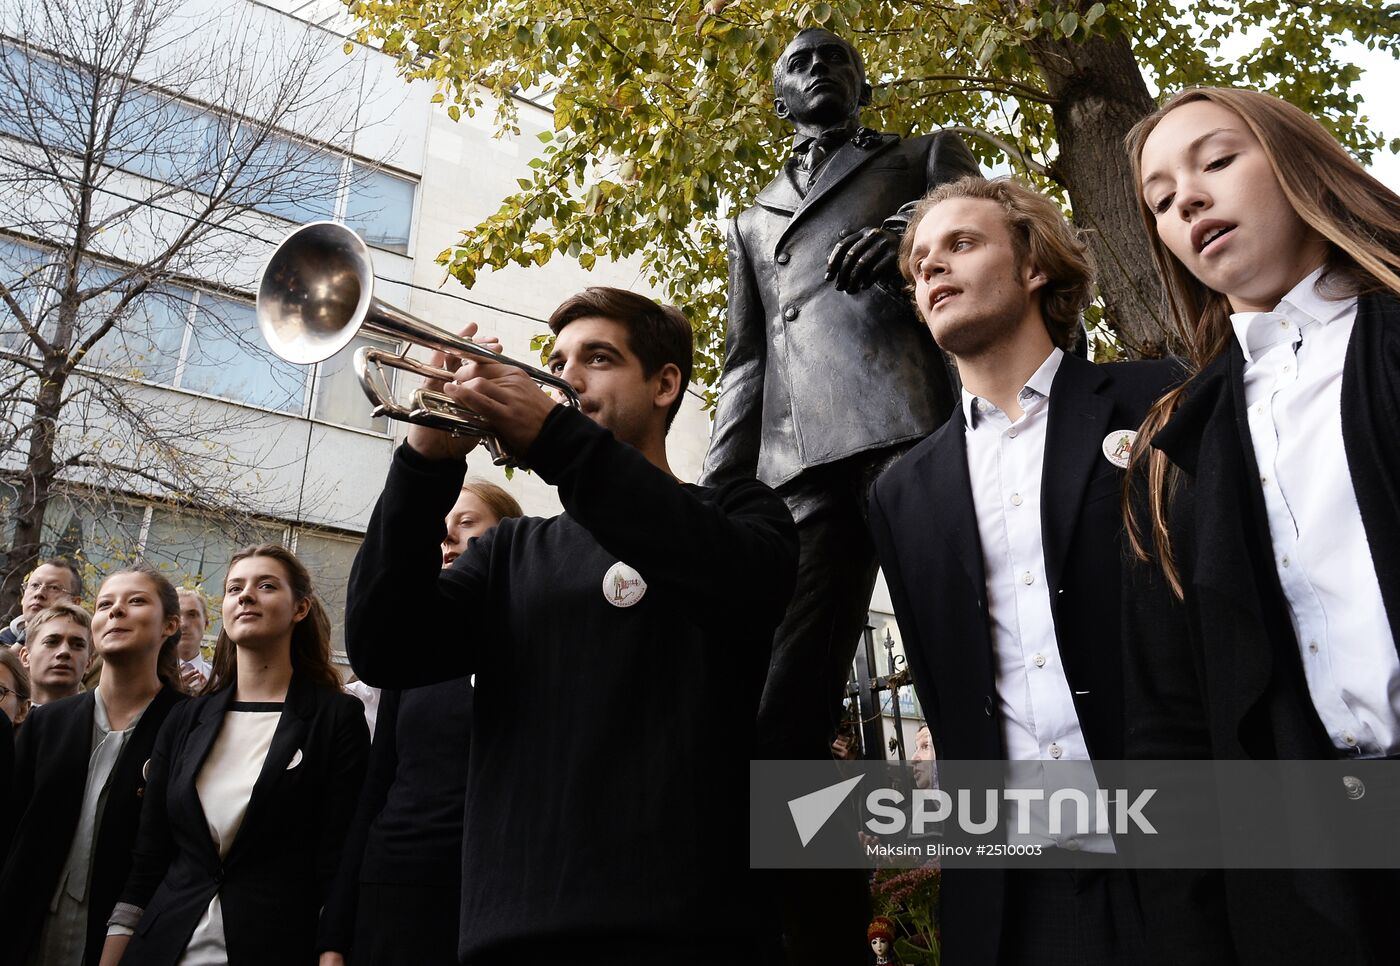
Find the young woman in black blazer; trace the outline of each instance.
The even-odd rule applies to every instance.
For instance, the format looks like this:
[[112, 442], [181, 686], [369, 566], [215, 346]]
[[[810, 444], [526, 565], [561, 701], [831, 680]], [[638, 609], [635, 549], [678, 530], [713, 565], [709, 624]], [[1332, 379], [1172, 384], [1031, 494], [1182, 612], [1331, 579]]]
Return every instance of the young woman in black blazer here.
[[[457, 966], [463, 816], [472, 712], [472, 687], [468, 677], [403, 691], [385, 691], [381, 698], [369, 769], [335, 888], [326, 907], [321, 966]], [[471, 539], [491, 530], [502, 518], [522, 516], [520, 505], [502, 488], [480, 480], [467, 480], [446, 520], [446, 537], [442, 544], [444, 567], [462, 553]]]
[[[1316, 119], [1277, 97], [1247, 90], [1203, 88], [1184, 91], [1138, 125], [1129, 139], [1142, 216], [1175, 324], [1196, 374], [1154, 406], [1133, 449], [1137, 490], [1130, 504], [1130, 528], [1139, 554], [1124, 607], [1129, 757], [1336, 760], [1400, 758], [1400, 498], [1400, 215], [1400, 197], [1366, 172]], [[1396, 869], [1142, 873], [1139, 882], [1151, 943], [1181, 963], [1394, 963], [1400, 946], [1400, 926], [1391, 901], [1400, 885]], [[1339, 781], [1299, 791], [1353, 804], [1353, 815], [1393, 815], [1397, 804], [1375, 788], [1362, 800]]]
[[94, 617], [70, 602], [49, 608], [30, 619], [32, 640], [54, 621], [66, 621], [91, 634], [94, 651], [104, 659], [98, 688], [37, 708], [18, 735], [12, 848], [0, 877], [0, 903], [6, 925], [0, 955], [5, 966], [36, 962], [57, 966], [98, 963], [109, 917], [128, 874], [141, 811], [148, 762], [161, 724], [183, 697], [178, 691], [174, 648], [178, 638], [178, 597], [169, 580], [145, 564], [109, 575], [98, 590]]
[[152, 756], [148, 790], [130, 877], [113, 914], [102, 962], [163, 966], [227, 963], [236, 966], [314, 963], [319, 916], [336, 870], [366, 765], [369, 738], [360, 701], [344, 693], [329, 657], [330, 624], [302, 563], [281, 545], [262, 545], [235, 553], [229, 568], [211, 679], [203, 694], [179, 707], [163, 728]]

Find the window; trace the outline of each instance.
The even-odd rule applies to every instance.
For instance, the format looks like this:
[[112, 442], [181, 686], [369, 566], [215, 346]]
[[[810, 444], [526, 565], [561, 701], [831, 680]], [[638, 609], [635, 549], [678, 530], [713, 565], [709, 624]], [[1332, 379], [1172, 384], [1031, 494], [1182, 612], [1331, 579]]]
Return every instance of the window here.
[[[193, 293], [185, 289], [171, 288], [144, 292], [126, 305], [121, 316], [83, 360], [89, 366], [111, 370], [125, 377], [172, 384], [177, 370]], [[123, 280], [123, 272], [103, 266], [90, 265], [84, 267], [82, 285], [88, 287], [114, 284], [112, 289], [84, 303], [79, 312], [79, 338], [86, 338], [109, 320], [132, 280]]]
[[[44, 251], [13, 239], [0, 236], [0, 277], [32, 323], [40, 306], [44, 272], [47, 266]], [[0, 347], [15, 348], [28, 341], [14, 314], [6, 304], [0, 308]]]
[[196, 106], [148, 92], [133, 90], [125, 93], [117, 110], [112, 137], [113, 148], [110, 159], [114, 165], [157, 181], [204, 193], [212, 193], [218, 185], [224, 154], [220, 146], [229, 143], [232, 120]]
[[344, 621], [348, 581], [352, 564], [360, 545], [360, 540], [343, 536], [302, 530], [298, 532], [296, 539], [296, 553], [309, 570], [315, 588], [325, 607], [332, 626], [332, 649], [337, 652], [344, 653]]
[[369, 244], [402, 254], [408, 254], [409, 234], [413, 211], [415, 184], [411, 181], [366, 166], [357, 162], [352, 165], [345, 219], [347, 225], [362, 235]]
[[298, 414], [303, 413], [307, 368], [280, 360], [267, 349], [259, 331], [253, 305], [201, 292], [193, 332], [179, 384], [182, 388], [245, 401], [251, 404]]
[[[267, 213], [299, 224], [334, 217], [344, 162], [341, 157], [279, 135], [271, 135], [250, 126], [236, 137], [232, 199]], [[251, 143], [259, 137], [265, 139], [254, 147]]]
[[[267, 543], [283, 543], [283, 529], [226, 517], [155, 507], [152, 512], [144, 553], [145, 558], [165, 570], [174, 582], [197, 585], [215, 599], [221, 598], [230, 559], [234, 552], [248, 545]], [[219, 614], [214, 607], [211, 634], [217, 635], [219, 628]]]
[[140, 557], [140, 536], [145, 508], [139, 505], [96, 497], [88, 498], [75, 493], [56, 496], [49, 502], [45, 514], [42, 539], [45, 555], [60, 555], [89, 564], [94, 572], [84, 574], [88, 598], [96, 588], [89, 578], [100, 579], [105, 574]]
[[0, 44], [0, 132], [46, 147], [80, 153], [87, 140], [86, 131], [91, 112], [92, 88], [96, 80], [90, 73], [73, 69], [5, 44]]
[[[372, 406], [361, 387], [353, 366], [355, 351], [362, 346], [392, 350], [393, 346], [381, 340], [359, 336], [344, 349], [320, 365], [313, 412], [314, 417], [328, 422], [361, 428], [387, 434], [389, 430], [388, 418], [372, 416]], [[386, 368], [391, 389], [394, 385], [393, 370]]]

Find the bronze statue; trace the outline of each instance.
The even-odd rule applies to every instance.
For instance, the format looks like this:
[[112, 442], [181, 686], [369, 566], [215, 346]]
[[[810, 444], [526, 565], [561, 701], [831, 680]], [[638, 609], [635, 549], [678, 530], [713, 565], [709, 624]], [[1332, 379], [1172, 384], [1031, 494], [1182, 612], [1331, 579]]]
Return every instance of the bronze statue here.
[[896, 253], [907, 215], [900, 210], [943, 182], [981, 171], [959, 136], [947, 132], [908, 139], [860, 127], [859, 113], [872, 97], [860, 56], [848, 42], [822, 29], [807, 29], [794, 38], [775, 64], [775, 108], [795, 129], [792, 155], [781, 172], [734, 221], [729, 234], [729, 325], [716, 419], [703, 475], [706, 483], [753, 476], [777, 488], [796, 518], [802, 541], [797, 591], [777, 635], [759, 717], [759, 757], [812, 759], [827, 756], [839, 715], [841, 696], [868, 608], [878, 566], [864, 520], [870, 484], [910, 445], [936, 429], [950, 413], [955, 394], [943, 358], [912, 308], [897, 268]]

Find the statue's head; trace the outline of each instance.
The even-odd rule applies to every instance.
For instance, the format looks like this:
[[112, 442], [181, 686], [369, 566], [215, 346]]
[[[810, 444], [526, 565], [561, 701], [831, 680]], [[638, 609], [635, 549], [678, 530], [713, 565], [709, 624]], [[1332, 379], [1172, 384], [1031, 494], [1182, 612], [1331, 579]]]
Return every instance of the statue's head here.
[[870, 102], [872, 92], [866, 78], [863, 62], [855, 48], [845, 40], [824, 29], [808, 28], [798, 33], [778, 59], [774, 69], [775, 111], [799, 128], [822, 129], [840, 126], [859, 116], [860, 108]]

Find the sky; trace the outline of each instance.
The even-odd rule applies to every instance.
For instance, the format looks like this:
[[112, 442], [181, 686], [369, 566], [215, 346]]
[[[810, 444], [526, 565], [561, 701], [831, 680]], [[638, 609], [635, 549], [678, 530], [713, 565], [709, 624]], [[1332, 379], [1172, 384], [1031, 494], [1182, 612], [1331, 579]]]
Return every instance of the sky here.
[[[1386, 53], [1369, 51], [1359, 44], [1351, 43], [1344, 50], [1345, 58], [1355, 63], [1365, 71], [1356, 88], [1364, 100], [1364, 111], [1370, 121], [1371, 128], [1382, 132], [1389, 138], [1400, 138], [1400, 63]], [[1375, 176], [1393, 190], [1400, 192], [1400, 155], [1377, 152], [1370, 169]]]

